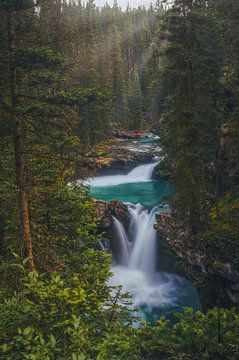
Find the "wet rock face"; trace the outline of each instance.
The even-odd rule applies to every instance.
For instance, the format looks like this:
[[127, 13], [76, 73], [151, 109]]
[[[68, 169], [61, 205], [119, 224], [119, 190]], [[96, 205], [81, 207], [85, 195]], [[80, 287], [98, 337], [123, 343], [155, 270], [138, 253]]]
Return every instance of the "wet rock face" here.
[[129, 227], [130, 217], [127, 206], [121, 202], [117, 200], [113, 200], [109, 202], [104, 201], [100, 200], [96, 200], [96, 215], [100, 220], [100, 224], [99, 226], [100, 230], [105, 231], [106, 233], [106, 237], [111, 239], [112, 235], [113, 217], [116, 217], [127, 229], [128, 225]]
[[[196, 246], [189, 245], [185, 246], [187, 243], [187, 235], [180, 227], [174, 217], [170, 212], [169, 212], [156, 215], [156, 220], [155, 229], [159, 231], [159, 232], [180, 263], [184, 263], [184, 275], [193, 281], [197, 280], [200, 278], [211, 286], [205, 294], [205, 287], [201, 291], [199, 287], [199, 292], [202, 302], [202, 306], [206, 308], [212, 306], [219, 305], [214, 301], [218, 301], [218, 294], [220, 297], [220, 306], [239, 306], [239, 273], [234, 264], [228, 262], [226, 263], [221, 262], [210, 257]], [[178, 270], [182, 272], [182, 267]], [[217, 294], [215, 298], [214, 292]]]
[[112, 223], [112, 217], [109, 211], [109, 205], [107, 202], [99, 200], [97, 200], [96, 203], [96, 215], [100, 220], [100, 229], [105, 231], [109, 229], [111, 227]]

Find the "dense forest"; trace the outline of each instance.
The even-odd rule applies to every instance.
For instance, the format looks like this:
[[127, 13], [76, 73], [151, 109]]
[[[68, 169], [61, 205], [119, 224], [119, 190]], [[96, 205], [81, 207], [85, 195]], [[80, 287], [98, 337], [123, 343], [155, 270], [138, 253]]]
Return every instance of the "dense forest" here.
[[[189, 0], [159, 1], [148, 8], [143, 7], [122, 9], [117, 3], [98, 8], [92, 0], [85, 2], [71, 0], [0, 0], [0, 228], [0, 359], [13, 360], [79, 360], [90, 359], [109, 360], [117, 359], [126, 360], [191, 359], [235, 360], [239, 358], [239, 157], [239, 4], [237, 0]], [[152, 131], [161, 137], [162, 160], [156, 167], [157, 176], [168, 181], [175, 190], [170, 199], [171, 214], [162, 220], [161, 230], [180, 262], [183, 273], [197, 285], [202, 302], [202, 311], [195, 312], [189, 308], [176, 315], [174, 323], [162, 317], [154, 324], [142, 322], [140, 326], [135, 326], [137, 315], [130, 312], [131, 296], [119, 287], [108, 285], [111, 274], [111, 256], [98, 246], [102, 236], [96, 211], [96, 204], [82, 180], [90, 176], [100, 147], [109, 142], [121, 131], [132, 133], [139, 131]]]

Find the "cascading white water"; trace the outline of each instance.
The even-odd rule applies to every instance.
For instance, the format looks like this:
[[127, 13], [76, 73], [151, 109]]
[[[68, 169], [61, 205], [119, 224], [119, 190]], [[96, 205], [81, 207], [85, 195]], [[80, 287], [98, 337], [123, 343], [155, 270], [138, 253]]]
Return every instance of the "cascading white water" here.
[[87, 180], [86, 184], [96, 187], [114, 186], [115, 185], [131, 183], [150, 181], [151, 180], [153, 171], [158, 162], [152, 162], [152, 163], [141, 165], [137, 167], [125, 175], [100, 176], [94, 178], [89, 180]]
[[156, 241], [157, 233], [153, 226], [155, 222], [155, 214], [158, 209], [156, 206], [149, 214], [148, 209], [143, 209], [143, 205], [137, 204], [135, 208], [129, 208], [129, 212], [131, 213], [131, 226], [136, 229], [135, 234], [133, 241], [133, 250], [130, 257], [129, 267], [136, 270], [138, 269], [144, 272], [154, 272], [156, 269]]
[[152, 226], [155, 222], [155, 214], [158, 208], [156, 206], [150, 213], [140, 204], [135, 205], [128, 205], [128, 208], [131, 218], [129, 229], [127, 234], [121, 222], [117, 219], [113, 217], [113, 224], [115, 239], [117, 243], [116, 254], [113, 248], [113, 254], [119, 266], [120, 265], [127, 265], [130, 269], [143, 271], [144, 272], [154, 272], [156, 269], [156, 241], [157, 233]]
[[117, 250], [116, 258], [119, 263], [123, 265], [128, 265], [130, 256], [129, 251], [128, 238], [124, 228], [122, 224], [119, 220], [114, 217], [113, 218], [113, 227], [115, 238], [117, 244], [116, 248]]
[[142, 307], [142, 316], [151, 319], [150, 321], [157, 320], [160, 312], [164, 313], [168, 309], [179, 308], [181, 299], [186, 298], [188, 293], [192, 290], [189, 283], [183, 278], [179, 276], [156, 271], [157, 261], [159, 257], [157, 253], [157, 233], [153, 227], [155, 220], [155, 213], [160, 209], [156, 207], [149, 212], [140, 204], [134, 205], [128, 204], [131, 220], [127, 233], [122, 224], [119, 220], [114, 219], [114, 224], [116, 239], [118, 247], [115, 255], [116, 264], [112, 267], [113, 275], [110, 281], [110, 285], [122, 285], [125, 292], [130, 292], [133, 296], [133, 307]]
[[[145, 311], [150, 313], [152, 309], [171, 307], [177, 306], [177, 301], [178, 289], [184, 285], [186, 293], [188, 285], [182, 277], [170, 274], [160, 272], [151, 273], [150, 275], [139, 270], [133, 270], [123, 266], [116, 266], [112, 268], [113, 272], [113, 276], [110, 280], [110, 285], [122, 285], [125, 292], [130, 292], [133, 296], [133, 307], [139, 307], [143, 306]], [[157, 320], [158, 316], [154, 319]]]

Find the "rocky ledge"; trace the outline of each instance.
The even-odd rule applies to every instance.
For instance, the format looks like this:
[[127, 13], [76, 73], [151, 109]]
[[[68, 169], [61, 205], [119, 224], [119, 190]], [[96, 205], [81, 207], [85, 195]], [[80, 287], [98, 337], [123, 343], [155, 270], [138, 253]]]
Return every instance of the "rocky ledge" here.
[[110, 202], [99, 200], [95, 200], [96, 204], [96, 215], [100, 222], [99, 223], [99, 228], [100, 230], [105, 232], [107, 238], [111, 238], [112, 233], [113, 217], [117, 218], [126, 228], [129, 226], [130, 218], [127, 206], [123, 203], [120, 201], [116, 200], [108, 201]]
[[145, 133], [143, 132], [134, 130], [132, 131], [126, 130], [128, 131], [122, 130], [115, 130], [114, 134], [112, 135], [116, 138], [123, 139], [137, 139], [144, 138]]
[[[187, 245], [187, 234], [185, 234], [175, 220], [171, 213], [167, 212], [168, 213], [162, 213], [156, 216], [156, 222], [155, 229], [157, 229], [166, 242], [168, 247], [172, 251], [176, 257], [178, 264], [181, 264], [178, 269], [178, 272], [182, 273], [182, 266], [184, 264], [183, 269], [184, 275], [193, 281], [195, 281], [198, 288], [200, 297], [202, 302], [202, 306], [206, 308], [217, 305], [222, 306], [239, 306], [239, 273], [234, 264], [228, 262], [224, 263], [210, 257], [195, 246], [195, 249]], [[216, 292], [212, 296], [212, 289]]]
[[122, 147], [117, 147], [113, 146], [115, 147], [111, 147], [107, 155], [105, 156], [96, 158], [95, 161], [98, 166], [99, 169], [103, 171], [111, 169], [112, 170], [130, 170], [134, 167], [143, 163], [149, 162], [152, 158], [153, 154], [151, 153], [132, 151], [126, 148]]
[[110, 145], [95, 149], [95, 153], [91, 154], [91, 160], [89, 163], [88, 170], [100, 175], [107, 170], [107, 175], [112, 169], [112, 172], [118, 171], [123, 172], [127, 172], [131, 170], [136, 166], [146, 163], [150, 162], [154, 155], [154, 153], [150, 151], [148, 152], [144, 152], [130, 149], [126, 147], [114, 145]]

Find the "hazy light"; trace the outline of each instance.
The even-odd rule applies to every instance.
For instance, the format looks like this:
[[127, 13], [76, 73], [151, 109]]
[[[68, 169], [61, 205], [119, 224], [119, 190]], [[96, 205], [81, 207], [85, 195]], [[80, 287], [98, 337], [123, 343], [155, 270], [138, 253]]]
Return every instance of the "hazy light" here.
[[[119, 0], [117, 1], [119, 8], [120, 6], [123, 10], [126, 9], [128, 4], [129, 4], [130, 8], [136, 8], [140, 6], [144, 6], [147, 8], [149, 7], [151, 3], [155, 4], [155, 1], [149, 0]], [[114, 2], [114, 0], [95, 0], [95, 4], [99, 7], [102, 7], [107, 3], [112, 6]]]

